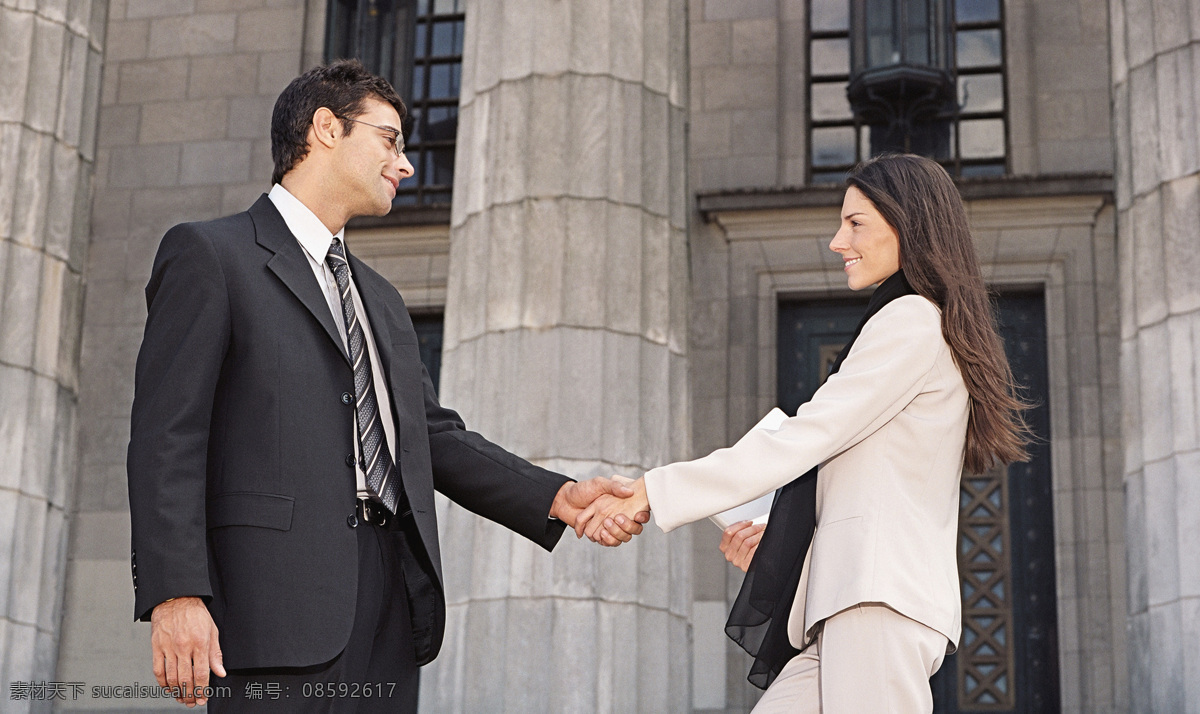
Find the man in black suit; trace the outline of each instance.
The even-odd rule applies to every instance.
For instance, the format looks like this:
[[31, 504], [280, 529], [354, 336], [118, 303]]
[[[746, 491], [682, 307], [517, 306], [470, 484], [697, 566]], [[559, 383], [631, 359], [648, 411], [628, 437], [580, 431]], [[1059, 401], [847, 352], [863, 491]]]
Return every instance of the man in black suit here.
[[[436, 657], [444, 632], [445, 610], [433, 491], [550, 549], [583, 508], [602, 493], [631, 493], [607, 478], [580, 483], [530, 464], [467, 430], [455, 412], [441, 406], [419, 356], [414, 329], [400, 295], [387, 281], [345, 250], [342, 227], [354, 216], [387, 214], [400, 180], [412, 174], [399, 133], [406, 108], [389, 84], [350, 60], [315, 69], [294, 80], [280, 96], [272, 116], [273, 188], [246, 212], [212, 221], [175, 226], [163, 237], [147, 289], [148, 319], [138, 360], [128, 461], [136, 619], [151, 621], [154, 672], [161, 686], [181, 687], [181, 702], [205, 704], [210, 668], [232, 696], [211, 698], [213, 711], [277, 706], [286, 711], [416, 711], [418, 667]], [[641, 531], [641, 523], [627, 523], [605, 542], [615, 546]]]

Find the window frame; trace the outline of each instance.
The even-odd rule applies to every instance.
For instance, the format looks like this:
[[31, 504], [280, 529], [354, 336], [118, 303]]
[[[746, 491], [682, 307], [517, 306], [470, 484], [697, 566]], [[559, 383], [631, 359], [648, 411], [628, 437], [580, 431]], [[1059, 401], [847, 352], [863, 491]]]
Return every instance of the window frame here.
[[[1009, 113], [1006, 14], [1005, 0], [997, 0], [998, 11], [996, 20], [959, 22], [957, 10], [957, 0], [949, 0], [951, 9], [946, 51], [949, 56], [956, 100], [954, 114], [950, 117], [952, 137], [951, 157], [939, 161], [955, 179], [983, 176], [996, 177], [995, 173], [972, 171], [977, 167], [1000, 167], [1000, 176], [1011, 175], [1011, 145]], [[813, 90], [815, 85], [838, 85], [844, 89], [849, 83], [854, 51], [850, 47], [853, 15], [848, 6], [856, 0], [847, 0], [846, 27], [839, 30], [813, 30], [813, 0], [809, 0], [806, 21], [806, 65], [807, 80], [805, 84], [807, 153], [805, 175], [806, 185], [826, 185], [840, 183], [847, 172], [860, 161], [869, 157], [869, 126], [853, 116], [842, 119], [818, 119], [814, 117]], [[1003, 127], [1003, 154], [999, 157], [963, 158], [961, 148], [961, 126], [963, 121], [986, 120], [1001, 120]], [[998, 110], [964, 111], [958, 102], [960, 77], [1000, 74], [1003, 106]], [[815, 161], [814, 130], [843, 127], [854, 129], [854, 161], [849, 164], [818, 166]], [[961, 68], [958, 62], [958, 33], [977, 30], [999, 30], [999, 63]], [[813, 66], [813, 45], [815, 41], [844, 39], [848, 46], [848, 64], [844, 73], [815, 73]]]
[[[462, 62], [462, 45], [465, 40], [465, 9], [461, 0], [451, 0], [452, 12], [441, 12], [444, 0], [398, 0], [397, 19], [395, 26], [378, 32], [381, 47], [391, 44], [393, 57], [390, 68], [368, 66], [368, 70], [385, 77], [397, 90], [410, 112], [404, 121], [405, 153], [414, 166], [415, 176], [400, 183], [387, 223], [400, 214], [420, 214], [428, 219], [415, 222], [443, 222], [447, 220], [452, 199], [454, 154], [457, 140], [457, 114], [461, 92]], [[363, 28], [369, 0], [326, 0], [324, 59], [328, 62], [344, 57], [363, 57]], [[453, 109], [454, 136], [433, 139], [425, 139], [429, 110]], [[443, 97], [428, 97], [431, 83], [431, 67], [448, 65], [458, 81], [455, 91]], [[435, 26], [444, 23], [458, 23], [457, 53], [435, 55], [433, 41]], [[450, 163], [450, 183], [432, 183], [432, 152], [448, 152]], [[346, 17], [353, 37], [345, 39], [346, 32], [337, 23]], [[349, 46], [336, 46], [344, 40]], [[415, 50], [424, 47], [420, 56]]]

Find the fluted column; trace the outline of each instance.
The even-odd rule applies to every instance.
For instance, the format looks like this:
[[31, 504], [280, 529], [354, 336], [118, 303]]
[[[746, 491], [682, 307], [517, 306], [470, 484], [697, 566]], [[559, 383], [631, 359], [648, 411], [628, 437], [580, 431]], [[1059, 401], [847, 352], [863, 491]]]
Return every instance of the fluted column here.
[[[571, 3], [552, 0], [468, 1], [456, 167], [441, 392], [443, 402], [461, 411], [469, 426], [537, 463], [581, 479], [619, 472], [630, 476], [688, 454], [685, 195], [686, 18], [684, 0], [630, 0]], [[423, 680], [423, 711], [668, 712], [689, 709], [690, 541], [652, 528], [633, 543], [611, 551], [577, 540], [568, 533], [552, 555], [499, 527], [452, 506], [441, 511], [449, 619], [446, 648]]]
[[1134, 712], [1200, 712], [1200, 510], [1200, 387], [1195, 368], [1200, 349], [1200, 93], [1200, 6], [1180, 0], [1112, 0], [1114, 129], [1117, 151], [1117, 194], [1121, 316], [1129, 614], [1130, 704]]
[[30, 702], [9, 699], [12, 683], [54, 679], [65, 560], [68, 493], [75, 471], [79, 344], [91, 180], [105, 10], [108, 2], [0, 0], [0, 678], [5, 711], [23, 711]]

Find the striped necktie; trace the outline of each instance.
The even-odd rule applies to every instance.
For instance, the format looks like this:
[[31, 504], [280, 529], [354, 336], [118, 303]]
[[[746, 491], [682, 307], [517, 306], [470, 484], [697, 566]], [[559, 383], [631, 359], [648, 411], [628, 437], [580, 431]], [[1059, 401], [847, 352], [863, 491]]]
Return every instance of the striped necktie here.
[[354, 370], [356, 416], [361, 457], [368, 490], [380, 499], [390, 512], [396, 513], [398, 501], [399, 481], [381, 422], [374, 386], [370, 359], [363, 330], [355, 309], [350, 287], [350, 272], [341, 240], [334, 237], [326, 260], [333, 272], [340, 292], [350, 358]]

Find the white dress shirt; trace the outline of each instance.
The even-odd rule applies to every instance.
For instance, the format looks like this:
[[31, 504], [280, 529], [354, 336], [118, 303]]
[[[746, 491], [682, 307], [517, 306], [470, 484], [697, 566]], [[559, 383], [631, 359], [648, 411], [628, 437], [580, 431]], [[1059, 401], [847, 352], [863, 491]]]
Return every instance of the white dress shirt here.
[[[344, 243], [344, 228], [333, 235], [307, 206], [279, 184], [275, 184], [268, 195], [303, 250], [325, 297], [347, 354], [349, 350], [340, 294], [334, 274], [325, 260], [335, 236]], [[351, 270], [350, 289], [356, 313], [363, 330], [371, 365], [375, 393], [384, 434], [393, 460], [396, 454], [395, 429], [387, 383], [381, 370], [381, 363], [369, 321]], [[352, 410], [349, 419], [353, 430], [355, 458], [360, 465], [355, 471], [358, 496], [364, 498], [369, 495], [361, 459], [356, 417]]]

